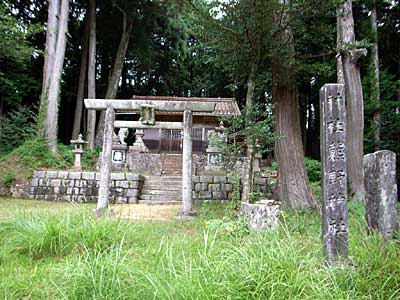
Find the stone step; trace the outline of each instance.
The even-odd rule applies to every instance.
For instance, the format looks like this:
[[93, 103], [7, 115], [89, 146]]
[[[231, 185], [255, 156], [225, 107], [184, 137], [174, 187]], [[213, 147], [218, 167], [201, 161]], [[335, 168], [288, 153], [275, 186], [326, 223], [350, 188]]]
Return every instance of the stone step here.
[[181, 201], [181, 197], [174, 196], [170, 196], [152, 195], [141, 195], [139, 201], [147, 200], [148, 201]]
[[141, 194], [148, 194], [155, 193], [153, 194], [171, 193], [180, 193], [182, 189], [183, 188], [179, 187], [171, 189], [164, 189], [159, 187], [151, 188], [145, 187], [147, 188], [145, 188], [141, 190]]
[[154, 205], [175, 205], [182, 204], [182, 202], [180, 201], [172, 201], [174, 200], [167, 201], [163, 201], [145, 200], [139, 200], [140, 205], [141, 204]]
[[162, 190], [142, 190], [141, 193], [141, 195], [179, 195], [180, 197], [181, 193], [181, 190], [172, 190], [168, 191]]

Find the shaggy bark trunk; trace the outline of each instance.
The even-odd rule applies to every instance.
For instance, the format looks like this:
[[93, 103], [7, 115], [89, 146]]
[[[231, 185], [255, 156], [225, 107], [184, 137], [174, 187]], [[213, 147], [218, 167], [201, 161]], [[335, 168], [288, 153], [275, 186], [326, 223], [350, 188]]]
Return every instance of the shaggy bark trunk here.
[[88, 60], [88, 47], [89, 25], [89, 21], [86, 21], [85, 25], [84, 34], [84, 40], [82, 49], [81, 60], [80, 72], [78, 86], [75, 111], [73, 129], [72, 135], [71, 139], [77, 139], [81, 129], [82, 112], [83, 100], [85, 93], [85, 85], [87, 68]]
[[345, 84], [344, 75], [343, 64], [341, 51], [342, 47], [341, 35], [340, 22], [340, 10], [338, 7], [337, 12], [337, 53], [336, 57], [337, 61], [337, 82], [341, 84]]
[[275, 109], [275, 116], [276, 120], [275, 129], [275, 133], [278, 138], [275, 143], [275, 155], [278, 163], [279, 185], [279, 197], [284, 207], [299, 209], [310, 208], [317, 208], [318, 204], [311, 191], [309, 181], [305, 167], [305, 160], [302, 142], [299, 109], [298, 94], [292, 68], [294, 52], [293, 34], [287, 24], [287, 15], [283, 13], [279, 21], [281, 28], [277, 43], [285, 45], [286, 49], [273, 59], [272, 70], [272, 77], [273, 83], [272, 96], [276, 104]]
[[305, 168], [303, 147], [301, 137], [298, 96], [294, 81], [289, 85], [282, 85], [277, 78], [280, 74], [280, 66], [274, 66], [273, 71], [274, 82], [272, 94], [276, 105], [275, 109], [276, 125], [275, 129], [277, 137], [282, 137], [277, 140], [275, 144], [275, 154], [278, 162], [279, 184], [279, 197], [284, 207], [295, 208], [317, 208], [318, 206], [316, 201], [312, 194], [307, 174]]
[[[251, 137], [247, 137], [247, 147], [246, 162], [247, 162], [245, 178], [244, 177], [245, 182], [243, 184], [242, 201], [248, 203], [250, 200], [250, 196], [253, 191], [253, 172], [254, 150], [254, 142]], [[255, 83], [255, 78], [257, 69], [257, 65], [253, 63], [251, 69], [247, 83], [246, 106], [247, 109], [252, 109], [256, 84]], [[247, 115], [246, 120], [246, 126], [248, 126], [251, 121]]]
[[50, 77], [54, 63], [55, 54], [57, 41], [58, 23], [58, 18], [60, 11], [60, 0], [48, 0], [48, 16], [47, 21], [46, 40], [43, 71], [42, 86], [40, 101], [40, 112], [39, 122], [42, 124], [39, 124], [39, 134], [45, 138], [46, 132], [46, 125], [45, 123], [48, 92]]
[[[113, 67], [111, 73], [109, 77], [107, 89], [105, 99], [113, 99], [116, 97], [118, 90], [118, 85], [119, 83], [128, 45], [129, 45], [130, 35], [133, 28], [133, 24], [127, 17], [126, 13], [124, 13], [123, 29], [119, 45]], [[105, 112], [101, 112], [100, 118], [96, 135], [96, 144], [101, 146], [102, 142], [104, 129], [104, 120]]]
[[[89, 49], [89, 58], [88, 81], [88, 98], [95, 99], [96, 97], [96, 0], [89, 0], [89, 20], [90, 26]], [[90, 150], [94, 150], [95, 144], [95, 138], [96, 116], [96, 110], [89, 110], [87, 117], [87, 134], [88, 146]]]
[[377, 12], [376, 1], [374, 1], [373, 6], [371, 10], [371, 29], [374, 37], [374, 41], [372, 47], [372, 59], [374, 70], [375, 88], [374, 86], [375, 106], [374, 120], [375, 126], [375, 130], [374, 134], [375, 140], [375, 151], [380, 150], [381, 132], [381, 126], [380, 89], [380, 80], [379, 61], [378, 42], [377, 19]]
[[355, 44], [354, 24], [352, 12], [352, 2], [348, 0], [341, 5], [339, 15], [339, 26], [341, 43], [342, 47], [341, 49], [345, 84], [345, 90], [347, 109], [347, 158], [348, 176], [352, 193], [354, 194], [353, 199], [356, 201], [364, 201], [365, 197], [365, 192], [363, 170], [363, 146], [364, 126], [363, 103], [363, 96], [361, 83], [360, 70], [356, 60], [367, 53], [365, 49], [348, 48]]
[[60, 92], [60, 85], [66, 46], [66, 36], [68, 23], [69, 11], [69, 0], [62, 0], [58, 28], [57, 43], [53, 67], [48, 90], [48, 100], [46, 114], [46, 137], [49, 148], [53, 153], [57, 153], [57, 133], [58, 111], [58, 103]]

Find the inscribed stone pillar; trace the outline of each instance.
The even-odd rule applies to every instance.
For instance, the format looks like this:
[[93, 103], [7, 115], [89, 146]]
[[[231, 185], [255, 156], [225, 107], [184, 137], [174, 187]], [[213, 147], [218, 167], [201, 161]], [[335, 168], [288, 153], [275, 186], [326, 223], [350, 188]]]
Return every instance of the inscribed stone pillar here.
[[105, 116], [105, 124], [104, 133], [103, 144], [100, 163], [100, 176], [99, 191], [98, 198], [97, 207], [95, 211], [97, 216], [99, 217], [103, 215], [104, 211], [108, 206], [109, 187], [111, 174], [112, 162], [112, 150], [114, 131], [115, 111], [111, 108], [107, 108]]
[[183, 143], [182, 166], [182, 195], [183, 207], [182, 216], [190, 215], [192, 210], [192, 112], [185, 109], [183, 116]]
[[366, 219], [369, 231], [375, 230], [385, 237], [389, 238], [393, 238], [398, 229], [397, 202], [396, 166], [396, 153], [387, 150], [383, 150], [370, 154], [364, 156], [364, 165], [366, 196]]
[[347, 199], [347, 181], [346, 158], [346, 119], [345, 106], [344, 85], [340, 84], [325, 84], [320, 91], [321, 140], [322, 183], [323, 204], [322, 209], [322, 227], [323, 253], [327, 262], [332, 263], [338, 260], [347, 258], [348, 254], [348, 222]]

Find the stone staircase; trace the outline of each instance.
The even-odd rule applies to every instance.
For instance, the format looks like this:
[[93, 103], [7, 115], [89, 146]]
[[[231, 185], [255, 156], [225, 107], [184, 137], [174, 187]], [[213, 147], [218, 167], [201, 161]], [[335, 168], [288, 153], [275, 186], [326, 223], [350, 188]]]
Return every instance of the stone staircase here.
[[144, 184], [141, 191], [141, 194], [139, 199], [139, 203], [148, 204], [180, 204], [182, 200], [182, 176], [145, 176]]
[[163, 175], [172, 176], [181, 176], [182, 174], [182, 155], [180, 154], [168, 154], [164, 153], [161, 155], [162, 169], [162, 173]]

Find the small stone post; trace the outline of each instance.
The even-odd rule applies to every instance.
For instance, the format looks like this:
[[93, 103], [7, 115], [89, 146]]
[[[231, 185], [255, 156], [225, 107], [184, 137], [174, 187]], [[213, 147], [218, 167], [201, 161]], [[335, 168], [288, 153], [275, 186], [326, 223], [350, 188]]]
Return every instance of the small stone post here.
[[182, 166], [182, 192], [183, 210], [181, 213], [182, 216], [188, 216], [192, 215], [192, 153], [192, 112], [185, 109], [183, 116], [183, 143]]
[[383, 150], [370, 154], [364, 156], [364, 169], [366, 193], [366, 219], [369, 231], [377, 231], [384, 237], [389, 238], [393, 238], [398, 229], [397, 202], [396, 166], [396, 155], [393, 151]]
[[323, 201], [322, 212], [322, 229], [323, 253], [327, 262], [332, 263], [341, 259], [346, 259], [348, 255], [348, 221], [347, 198], [347, 180], [346, 157], [346, 121], [345, 104], [344, 85], [340, 84], [326, 84], [321, 88], [320, 93], [321, 139], [322, 184]]
[[101, 156], [99, 192], [97, 206], [95, 212], [98, 217], [101, 217], [108, 206], [109, 187], [111, 174], [112, 162], [112, 150], [114, 130], [115, 112], [113, 108], [107, 108], [105, 116], [105, 123], [103, 145]]

